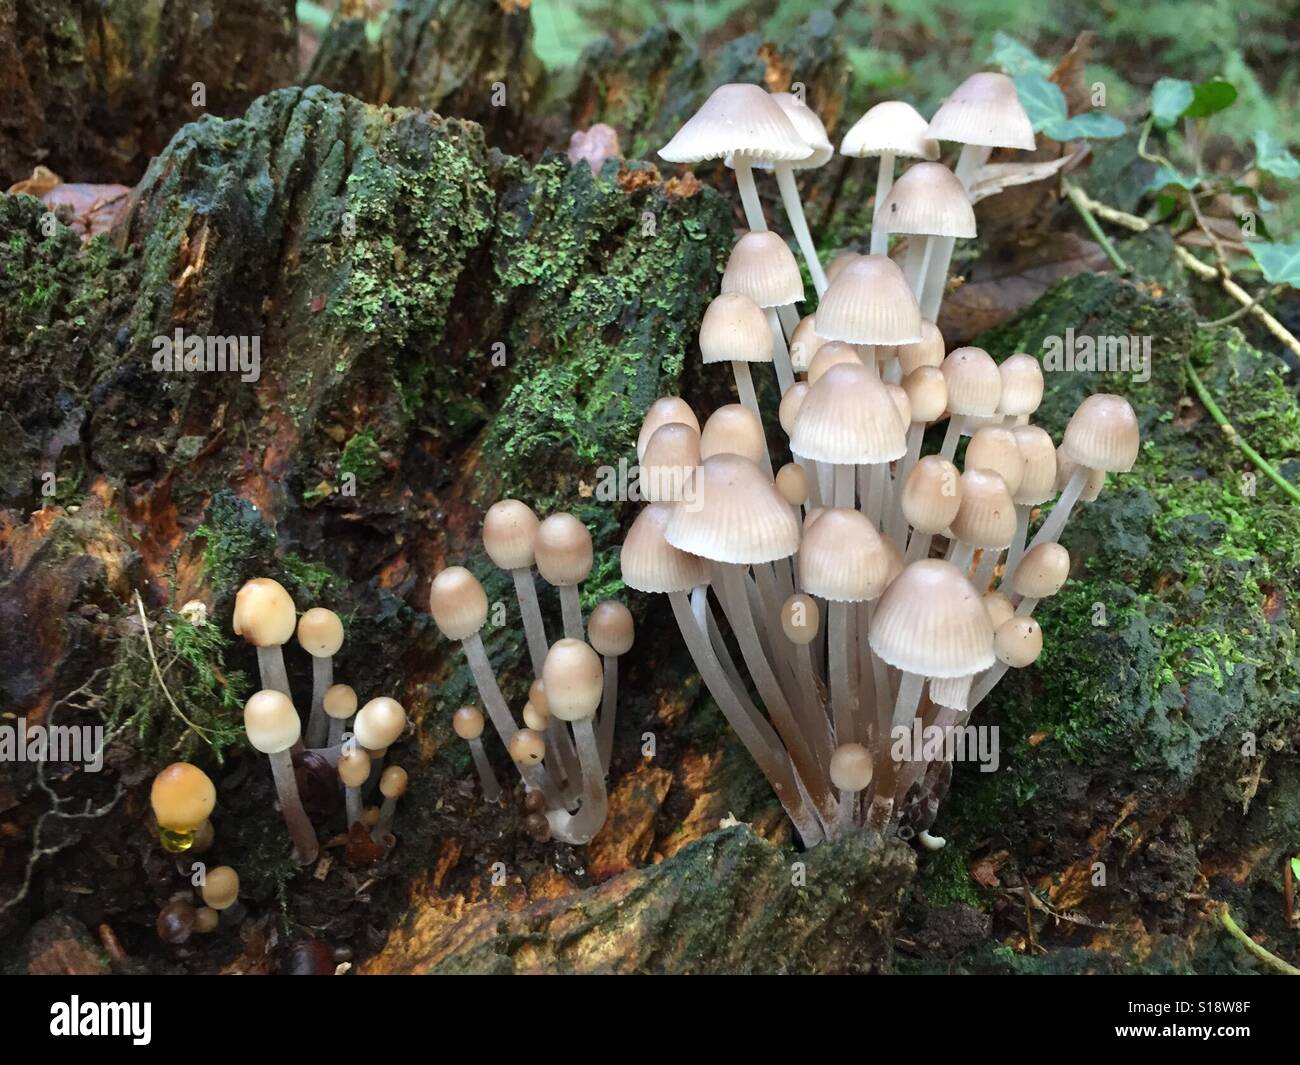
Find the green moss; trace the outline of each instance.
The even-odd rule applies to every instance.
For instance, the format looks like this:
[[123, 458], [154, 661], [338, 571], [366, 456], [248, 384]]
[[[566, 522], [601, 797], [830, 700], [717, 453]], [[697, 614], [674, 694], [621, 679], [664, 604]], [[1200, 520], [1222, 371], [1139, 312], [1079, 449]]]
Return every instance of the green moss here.
[[275, 534], [252, 505], [224, 488], [214, 496], [205, 521], [195, 529], [192, 535], [205, 541], [203, 554], [205, 571], [218, 599], [234, 594], [243, 580], [250, 562], [269, 556], [274, 550]]
[[366, 428], [349, 439], [341, 452], [338, 463], [338, 472], [339, 476], [353, 475], [359, 484], [365, 484], [377, 478], [381, 472], [380, 463], [380, 450], [372, 429]]
[[334, 571], [322, 563], [307, 560], [296, 554], [286, 553], [278, 559], [279, 569], [293, 586], [290, 591], [313, 601], [319, 600], [325, 592], [341, 588], [345, 583]]

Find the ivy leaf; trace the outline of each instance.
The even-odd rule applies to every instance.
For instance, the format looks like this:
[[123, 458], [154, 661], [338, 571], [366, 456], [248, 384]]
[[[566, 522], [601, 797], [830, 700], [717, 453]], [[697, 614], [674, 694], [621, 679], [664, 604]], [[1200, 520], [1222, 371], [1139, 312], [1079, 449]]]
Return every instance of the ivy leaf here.
[[1300, 178], [1300, 163], [1290, 153], [1285, 144], [1267, 130], [1261, 129], [1254, 133], [1254, 144], [1256, 156], [1255, 166], [1279, 178], [1290, 179]]
[[1193, 102], [1183, 112], [1186, 117], [1197, 118], [1208, 117], [1225, 109], [1237, 99], [1238, 91], [1231, 83], [1221, 78], [1215, 78], [1195, 86]]
[[1160, 166], [1142, 191], [1143, 194], [1162, 190], [1171, 185], [1186, 189], [1195, 189], [1198, 183], [1198, 179], [1165, 166]]
[[1286, 284], [1300, 289], [1300, 243], [1283, 244], [1260, 241], [1250, 241], [1246, 246], [1260, 268], [1265, 279], [1274, 284]]
[[1051, 72], [1052, 67], [1049, 62], [1039, 57], [1025, 45], [999, 29], [994, 36], [990, 62], [1000, 66], [1012, 77], [1023, 74], [1037, 74], [1045, 76]]
[[1020, 101], [1036, 132], [1045, 131], [1048, 125], [1066, 121], [1068, 117], [1067, 102], [1061, 88], [1040, 73], [1027, 73], [1013, 77]]
[[1195, 93], [1191, 83], [1181, 79], [1161, 78], [1154, 85], [1151, 96], [1151, 113], [1157, 125], [1162, 129], [1172, 126], [1185, 112], [1193, 102]]
[[1047, 126], [1043, 130], [1050, 138], [1061, 141], [1085, 138], [1099, 139], [1119, 137], [1124, 134], [1126, 127], [1123, 121], [1113, 116], [1097, 111], [1090, 111]]

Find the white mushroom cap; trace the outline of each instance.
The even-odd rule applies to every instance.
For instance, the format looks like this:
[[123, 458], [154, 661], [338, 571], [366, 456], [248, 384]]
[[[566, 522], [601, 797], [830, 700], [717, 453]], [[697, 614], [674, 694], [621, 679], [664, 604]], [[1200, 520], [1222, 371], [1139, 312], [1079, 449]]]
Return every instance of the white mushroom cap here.
[[926, 135], [928, 123], [911, 105], [901, 101], [885, 101], [872, 107], [856, 121], [844, 136], [840, 150], [842, 155], [854, 157], [874, 157], [889, 151], [898, 157], [934, 160], [938, 158], [939, 144]]
[[700, 427], [697, 417], [687, 403], [679, 397], [661, 397], [651, 405], [642, 423], [638, 438], [637, 447], [638, 463], [643, 459], [645, 449], [651, 436], [662, 425], [677, 422], [687, 424], [699, 431]]
[[735, 154], [750, 159], [794, 161], [808, 158], [814, 150], [801, 139], [790, 120], [777, 102], [758, 85], [733, 83], [719, 86], [658, 154], [668, 162], [695, 163]]
[[973, 208], [965, 190], [951, 170], [939, 163], [919, 162], [908, 168], [893, 185], [877, 214], [878, 224], [889, 233], [948, 237], [968, 239], [976, 236], [976, 223]]
[[955, 414], [988, 417], [996, 413], [1001, 391], [1001, 377], [996, 363], [983, 349], [971, 346], [954, 349], [944, 360], [941, 369], [946, 379], [950, 411]]
[[1042, 632], [1038, 622], [1031, 617], [1017, 616], [1003, 623], [995, 632], [995, 654], [999, 660], [1014, 668], [1024, 668], [1038, 659], [1042, 649]]
[[788, 597], [781, 610], [781, 621], [783, 632], [790, 641], [797, 645], [808, 645], [817, 636], [820, 626], [820, 609], [815, 599], [803, 592], [797, 592]]
[[705, 460], [697, 480], [698, 491], [695, 505], [678, 504], [668, 522], [666, 537], [668, 543], [686, 552], [715, 561], [740, 564], [755, 564], [789, 556], [797, 549], [800, 535], [799, 523], [771, 480], [752, 462], [739, 456], [721, 454]]
[[592, 717], [600, 705], [603, 688], [603, 666], [597, 653], [583, 641], [566, 638], [556, 642], [548, 652], [543, 669], [543, 676], [549, 710], [552, 715], [562, 721], [575, 721]]
[[721, 292], [744, 295], [760, 308], [777, 307], [802, 301], [804, 297], [802, 275], [795, 257], [783, 238], [771, 231], [751, 231], [743, 235], [733, 248], [721, 281]]
[[801, 319], [791, 336], [789, 347], [792, 367], [795, 372], [805, 372], [818, 350], [827, 340], [816, 332], [815, 315], [808, 315]]
[[403, 706], [395, 700], [387, 697], [380, 697], [371, 700], [357, 713], [353, 728], [357, 742], [367, 749], [373, 751], [387, 748], [405, 732], [407, 719]]
[[1018, 505], [1037, 505], [1050, 499], [1054, 495], [1057, 469], [1057, 452], [1049, 434], [1040, 427], [1032, 425], [1020, 425], [1011, 430], [1024, 460], [1023, 474], [1019, 487], [1013, 494], [1015, 501]]
[[649, 504], [640, 512], [624, 539], [620, 554], [622, 576], [625, 585], [635, 590], [650, 593], [687, 592], [698, 586], [709, 584], [709, 568], [706, 560], [675, 548], [666, 541], [665, 531], [675, 508], [674, 504]]
[[1013, 576], [1013, 591], [1028, 598], [1039, 599], [1049, 598], [1057, 593], [1068, 578], [1070, 561], [1068, 550], [1058, 543], [1042, 543], [1027, 552], [1020, 561]]
[[927, 131], [929, 138], [983, 146], [1033, 150], [1035, 143], [1032, 125], [1020, 102], [1014, 82], [1004, 74], [992, 72], [979, 72], [966, 79], [944, 102], [933, 117]]
[[890, 346], [918, 341], [922, 336], [921, 314], [917, 301], [899, 266], [886, 256], [864, 256], [846, 267], [826, 289], [817, 310], [818, 331], [829, 341], [842, 341], [855, 344]]
[[[800, 139], [812, 149], [812, 154], [805, 159], [788, 161], [793, 169], [811, 169], [823, 166], [833, 157], [834, 149], [827, 136], [825, 128], [819, 116], [802, 100], [791, 92], [772, 93], [771, 98], [777, 103], [790, 121]], [[754, 158], [753, 166], [764, 169], [772, 169], [773, 163], [765, 158]], [[726, 160], [729, 167], [734, 165], [730, 157]]]
[[558, 587], [578, 585], [590, 574], [594, 559], [592, 539], [588, 528], [571, 514], [560, 512], [549, 516], [540, 523], [535, 545], [535, 559], [538, 571], [547, 582]]
[[922, 366], [940, 367], [945, 357], [945, 344], [943, 336], [935, 323], [924, 319], [921, 326], [922, 331], [920, 340], [915, 342], [898, 346], [896, 353], [904, 377]]
[[993, 631], [984, 603], [968, 579], [952, 564], [937, 558], [912, 562], [895, 578], [877, 603], [870, 631], [870, 646], [883, 661], [901, 670], [930, 677], [962, 677], [976, 674], [994, 664]]
[[1125, 398], [1111, 394], [1096, 394], [1086, 398], [1071, 417], [1066, 427], [1061, 446], [1063, 452], [1073, 461], [1090, 469], [1111, 472], [1125, 472], [1132, 469], [1137, 457], [1140, 443], [1139, 427], [1132, 407]]
[[267, 754], [277, 753], [289, 749], [298, 741], [301, 731], [301, 722], [290, 698], [282, 692], [266, 689], [256, 693], [246, 702], [244, 710], [244, 722], [249, 741], [255, 749]]
[[963, 542], [985, 550], [998, 550], [1008, 547], [1015, 535], [1016, 515], [1014, 503], [1003, 479], [997, 473], [982, 469], [967, 469], [961, 477], [961, 505], [950, 527], [954, 536]]
[[1024, 475], [1025, 459], [1020, 449], [1017, 438], [1011, 429], [991, 425], [978, 428], [971, 436], [967, 446], [964, 462], [967, 469], [983, 469], [992, 471], [1001, 477], [1008, 492], [1013, 496], [1018, 490]]
[[838, 791], [858, 792], [869, 786], [873, 772], [873, 762], [871, 753], [863, 745], [856, 743], [847, 743], [839, 746], [832, 753], [829, 769], [829, 773], [832, 783]]
[[774, 353], [773, 336], [764, 311], [747, 296], [734, 292], [724, 292], [710, 302], [703, 317], [698, 336], [699, 345], [705, 366], [720, 362], [772, 362]]
[[890, 576], [890, 560], [874, 524], [857, 509], [829, 508], [808, 531], [800, 546], [799, 557], [800, 586], [809, 594], [834, 602], [863, 602], [873, 600], [881, 595]]
[[799, 411], [791, 438], [791, 447], [796, 454], [816, 461], [837, 464], [872, 464], [893, 461], [907, 452], [906, 431], [899, 417], [893, 400], [881, 381], [860, 365], [843, 364], [831, 367], [811, 388]]
[[1033, 414], [1040, 405], [1044, 390], [1044, 379], [1041, 367], [1033, 356], [1023, 353], [1015, 353], [999, 364], [1002, 387], [998, 411], [1003, 415], [1022, 416]]
[[699, 439], [699, 460], [706, 459], [716, 454], [736, 454], [749, 459], [757, 465], [763, 462], [767, 450], [764, 429], [757, 415], [741, 404], [727, 404], [717, 409], [707, 420]]

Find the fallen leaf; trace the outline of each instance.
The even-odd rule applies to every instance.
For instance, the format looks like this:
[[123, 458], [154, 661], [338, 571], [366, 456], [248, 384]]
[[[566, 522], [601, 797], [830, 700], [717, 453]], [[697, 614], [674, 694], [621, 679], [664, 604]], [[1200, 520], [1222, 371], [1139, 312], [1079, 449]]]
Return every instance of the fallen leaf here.
[[71, 184], [59, 183], [39, 197], [52, 210], [66, 208], [70, 213], [69, 226], [82, 237], [83, 241], [108, 232], [125, 212], [130, 202], [130, 188], [121, 185]]
[[976, 174], [970, 190], [970, 197], [973, 204], [999, 193], [1008, 188], [1044, 180], [1056, 174], [1075, 161], [1087, 154], [1086, 149], [1081, 148], [1069, 155], [1056, 159], [1032, 162], [985, 164]]
[[8, 194], [15, 195], [26, 193], [39, 199], [61, 183], [61, 178], [51, 170], [43, 166], [38, 166], [34, 169], [31, 177], [17, 182], [9, 187]]

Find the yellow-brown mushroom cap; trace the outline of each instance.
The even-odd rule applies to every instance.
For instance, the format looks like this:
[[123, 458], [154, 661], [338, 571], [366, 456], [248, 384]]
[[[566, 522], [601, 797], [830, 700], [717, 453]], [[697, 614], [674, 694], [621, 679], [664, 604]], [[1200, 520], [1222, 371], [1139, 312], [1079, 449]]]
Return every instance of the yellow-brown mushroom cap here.
[[1066, 427], [1061, 446], [1063, 452], [1073, 461], [1089, 469], [1110, 472], [1125, 472], [1132, 469], [1137, 457], [1140, 441], [1139, 427], [1132, 406], [1121, 396], [1102, 393], [1087, 397], [1071, 417]]
[[624, 604], [613, 600], [607, 600], [598, 604], [592, 611], [587, 623], [587, 632], [592, 648], [603, 656], [618, 657], [627, 653], [633, 645], [635, 628], [632, 614]]
[[351, 686], [344, 684], [335, 684], [326, 690], [323, 699], [323, 708], [327, 716], [336, 720], [345, 720], [355, 714], [359, 702], [355, 691]]
[[340, 755], [337, 767], [338, 774], [345, 787], [358, 788], [365, 784], [371, 772], [371, 757], [365, 749], [353, 743], [345, 746]]
[[571, 514], [561, 512], [549, 516], [539, 524], [535, 553], [538, 571], [547, 582], [558, 587], [578, 585], [589, 575], [593, 562], [593, 549], [591, 535], [586, 526]]
[[322, 607], [314, 607], [305, 612], [299, 620], [297, 631], [299, 643], [312, 657], [325, 658], [332, 657], [341, 647], [344, 637], [344, 632], [341, 620], [335, 612]]
[[897, 346], [896, 353], [904, 377], [923, 366], [937, 368], [941, 366], [945, 356], [945, 344], [943, 336], [935, 323], [924, 319], [921, 324], [921, 339], [915, 342]]
[[650, 438], [660, 426], [677, 422], [689, 425], [699, 432], [700, 426], [696, 416], [688, 404], [681, 397], [669, 397], [658, 398], [650, 407], [643, 421], [638, 437], [637, 447], [638, 463], [642, 460]]
[[452, 721], [454, 730], [459, 737], [466, 740], [471, 740], [479, 738], [484, 730], [485, 721], [483, 712], [477, 706], [467, 705], [459, 708], [454, 712]]
[[545, 755], [545, 741], [540, 734], [530, 729], [525, 728], [517, 730], [507, 744], [510, 756], [518, 765], [535, 765], [541, 762]]
[[408, 785], [408, 775], [405, 769], [398, 766], [387, 766], [380, 775], [379, 787], [381, 794], [387, 799], [398, 799], [406, 792]]
[[543, 676], [549, 709], [552, 716], [563, 721], [575, 721], [592, 717], [600, 704], [603, 688], [603, 668], [600, 658], [588, 644], [579, 640], [566, 638], [558, 641], [550, 648], [543, 666]]
[[1042, 543], [1029, 550], [1020, 561], [1013, 576], [1013, 589], [1017, 594], [1034, 599], [1048, 598], [1056, 594], [1068, 579], [1070, 562], [1068, 550], [1058, 543]]
[[1005, 622], [996, 630], [994, 646], [996, 655], [999, 660], [1014, 668], [1024, 668], [1038, 659], [1042, 649], [1042, 632], [1038, 622], [1031, 617], [1017, 616]]
[[961, 504], [950, 526], [953, 534], [958, 540], [982, 549], [1000, 549], [1008, 547], [1015, 535], [1016, 523], [1015, 505], [1001, 476], [990, 470], [968, 469], [961, 476]]
[[365, 704], [357, 714], [353, 729], [358, 742], [363, 746], [372, 750], [388, 747], [404, 733], [407, 723], [407, 717], [402, 705], [390, 697], [378, 697]]
[[996, 413], [1001, 393], [1001, 377], [997, 365], [984, 349], [969, 346], [955, 349], [944, 360], [941, 366], [947, 385], [949, 410], [955, 414], [989, 417]]
[[731, 454], [740, 455], [759, 465], [763, 463], [766, 452], [766, 444], [763, 426], [758, 417], [746, 407], [740, 404], [727, 404], [718, 408], [706, 421], [702, 432], [698, 438], [698, 455], [700, 462], [717, 454]]
[[204, 902], [213, 910], [220, 911], [227, 909], [238, 900], [240, 888], [240, 881], [237, 871], [229, 866], [220, 866], [206, 871], [201, 891]]
[[294, 604], [287, 591], [275, 580], [268, 578], [255, 578], [245, 583], [237, 593], [233, 617], [233, 631], [255, 646], [264, 647], [284, 645], [293, 635], [297, 620]]
[[269, 754], [277, 753], [290, 749], [298, 740], [301, 733], [301, 723], [291, 699], [281, 691], [265, 689], [254, 694], [247, 702], [244, 709], [244, 722], [249, 741], [258, 751]]
[[666, 528], [678, 504], [654, 503], [641, 510], [625, 537], [620, 552], [621, 573], [625, 584], [636, 591], [651, 593], [684, 592], [709, 582], [709, 568], [705, 560], [672, 546], [665, 538]]
[[968, 443], [964, 461], [967, 469], [983, 469], [992, 471], [1001, 476], [1007, 490], [1013, 497], [1018, 490], [1024, 474], [1025, 460], [1013, 431], [1007, 428], [989, 425], [976, 429]]
[[787, 502], [794, 506], [801, 506], [807, 501], [809, 494], [809, 488], [807, 476], [802, 466], [792, 462], [781, 467], [777, 472], [775, 480], [776, 486]]
[[961, 475], [954, 464], [938, 455], [929, 455], [920, 459], [909, 473], [904, 483], [900, 504], [908, 523], [922, 535], [932, 535], [948, 528], [956, 516], [961, 503]]
[[506, 499], [494, 503], [485, 514], [483, 525], [483, 541], [485, 550], [495, 565], [507, 571], [532, 567], [539, 520], [530, 506], [518, 500]]
[[442, 570], [433, 580], [430, 593], [430, 612], [437, 626], [447, 639], [464, 640], [478, 632], [486, 621], [488, 605], [485, 593], [477, 578], [464, 567], [452, 566]]
[[216, 793], [214, 783], [201, 769], [188, 763], [178, 762], [168, 766], [155, 777], [151, 790], [151, 803], [155, 817], [162, 828], [177, 832], [190, 832], [196, 830], [208, 819], [216, 803]]

